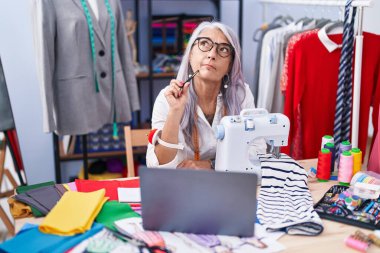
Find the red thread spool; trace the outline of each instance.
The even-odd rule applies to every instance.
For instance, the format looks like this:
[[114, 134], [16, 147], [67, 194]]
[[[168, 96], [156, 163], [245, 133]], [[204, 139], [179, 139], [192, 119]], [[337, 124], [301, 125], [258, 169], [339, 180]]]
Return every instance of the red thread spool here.
[[327, 182], [330, 178], [331, 157], [332, 153], [328, 149], [324, 148], [323, 149], [319, 151], [317, 169], [317, 177], [319, 181], [323, 182]]

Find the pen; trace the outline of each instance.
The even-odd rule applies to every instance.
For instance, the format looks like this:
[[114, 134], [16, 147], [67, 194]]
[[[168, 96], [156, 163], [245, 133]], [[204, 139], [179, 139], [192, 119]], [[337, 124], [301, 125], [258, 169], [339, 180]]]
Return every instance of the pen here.
[[[198, 70], [192, 74], [183, 84], [183, 85], [188, 82], [192, 80], [195, 76], [196, 75], [199, 73], [199, 70]], [[184, 87], [180, 87], [180, 91], [182, 92], [183, 88]]]

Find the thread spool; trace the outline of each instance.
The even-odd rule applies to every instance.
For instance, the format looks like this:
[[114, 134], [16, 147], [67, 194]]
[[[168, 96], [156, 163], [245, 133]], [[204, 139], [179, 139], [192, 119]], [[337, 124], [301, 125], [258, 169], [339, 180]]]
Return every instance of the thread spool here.
[[350, 142], [347, 140], [345, 141], [344, 141], [339, 144], [339, 148], [337, 156], [337, 168], [339, 168], [340, 158], [341, 154], [345, 151], [347, 151], [351, 150], [352, 146]]
[[354, 175], [361, 170], [362, 158], [362, 151], [358, 148], [354, 148], [350, 150], [353, 156], [353, 175]]
[[353, 185], [358, 182], [367, 183], [378, 185], [380, 185], [380, 180], [363, 172], [357, 172], [353, 177], [351, 181], [351, 185]]
[[332, 173], [334, 171], [335, 159], [335, 147], [334, 143], [332, 143], [328, 142], [330, 143], [326, 143], [324, 147], [325, 148], [329, 149], [332, 154], [331, 157], [331, 163], [330, 172]]
[[326, 182], [328, 181], [330, 177], [331, 157], [332, 153], [331, 154], [330, 150], [323, 148], [323, 149], [319, 151], [317, 169], [317, 175], [318, 181], [322, 182]]
[[328, 143], [334, 143], [334, 139], [333, 137], [329, 135], [326, 135], [322, 137], [321, 147], [321, 149], [326, 147], [324, 146]]
[[350, 151], [343, 151], [343, 152], [340, 156], [340, 160], [338, 172], [338, 180], [340, 185], [350, 186], [349, 185], [352, 178], [353, 166], [353, 157]]
[[349, 247], [357, 250], [361, 252], [366, 252], [369, 246], [368, 243], [355, 239], [353, 236], [350, 236], [345, 239], [345, 244]]

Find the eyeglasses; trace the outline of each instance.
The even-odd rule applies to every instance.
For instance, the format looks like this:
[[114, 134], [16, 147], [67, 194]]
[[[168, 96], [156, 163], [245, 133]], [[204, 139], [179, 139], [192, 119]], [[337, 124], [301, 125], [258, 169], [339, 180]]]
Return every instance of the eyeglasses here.
[[217, 46], [216, 49], [218, 55], [224, 58], [228, 57], [234, 53], [234, 49], [230, 44], [226, 43], [219, 43], [213, 42], [210, 38], [204, 37], [199, 37], [195, 40], [194, 45], [197, 41], [198, 47], [202, 52], [207, 52], [211, 51], [215, 44]]

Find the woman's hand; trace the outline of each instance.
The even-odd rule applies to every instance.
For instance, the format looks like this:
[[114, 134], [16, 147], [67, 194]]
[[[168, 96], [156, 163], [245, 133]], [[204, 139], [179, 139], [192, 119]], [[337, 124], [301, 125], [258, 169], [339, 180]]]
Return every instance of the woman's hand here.
[[179, 165], [178, 163], [177, 168], [192, 168], [202, 170], [211, 170], [211, 164], [210, 160], [203, 160], [199, 161], [191, 160], [183, 160]]
[[188, 96], [189, 83], [184, 84], [183, 82], [175, 79], [172, 79], [168, 88], [164, 94], [167, 100], [171, 110], [182, 112], [184, 111], [185, 106], [187, 102]]

